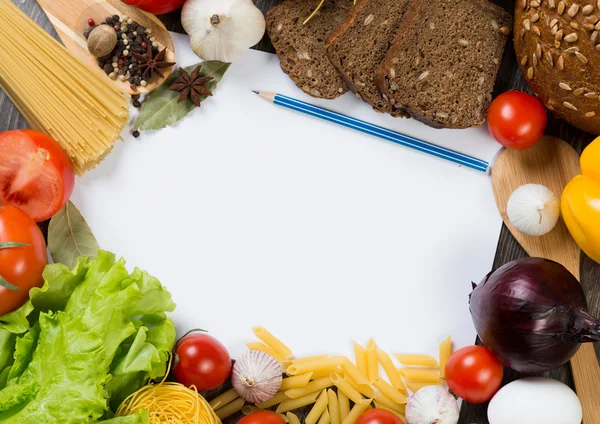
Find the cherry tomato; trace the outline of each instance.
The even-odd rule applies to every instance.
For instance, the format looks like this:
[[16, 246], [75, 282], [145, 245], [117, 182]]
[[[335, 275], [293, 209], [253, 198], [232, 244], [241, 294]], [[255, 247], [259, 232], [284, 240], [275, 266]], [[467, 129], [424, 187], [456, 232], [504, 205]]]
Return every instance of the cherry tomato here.
[[445, 371], [445, 379], [450, 389], [459, 397], [470, 403], [481, 403], [490, 400], [500, 388], [503, 376], [503, 367], [499, 361], [486, 349], [480, 346], [467, 346], [453, 353], [446, 364]]
[[236, 424], [285, 424], [283, 418], [276, 413], [271, 411], [259, 411], [250, 414], [239, 420]]
[[43, 221], [53, 216], [69, 199], [72, 193], [74, 185], [74, 173], [70, 159], [58, 143], [46, 134], [31, 130], [17, 130], [0, 133], [0, 156], [2, 163], [0, 170], [0, 204], [17, 206], [31, 216], [37, 222]]
[[395, 414], [387, 410], [379, 408], [374, 408], [362, 414], [357, 420], [355, 424], [403, 424], [403, 421]]
[[[42, 233], [31, 217], [21, 210], [15, 207], [7, 205], [0, 205], [0, 316], [13, 311], [23, 305], [29, 299], [29, 290], [34, 287], [40, 287], [43, 283], [42, 272], [47, 263], [46, 245]], [[30, 246], [22, 246], [10, 247], [10, 242], [26, 244]]]
[[126, 4], [134, 6], [139, 8], [150, 13], [157, 14], [162, 14], [169, 13], [178, 9], [184, 4], [186, 0], [121, 0]]
[[539, 99], [529, 94], [517, 91], [509, 91], [498, 96], [491, 104], [488, 111], [488, 127], [491, 134], [499, 143], [508, 148], [519, 150], [525, 149], [530, 147], [537, 143], [543, 135], [547, 124], [547, 116], [545, 108]]
[[191, 333], [181, 339], [176, 348], [176, 353], [178, 357], [178, 362], [174, 369], [174, 374], [177, 381], [186, 386], [190, 386], [194, 385], [197, 389], [202, 391], [215, 389], [224, 383], [230, 376], [232, 369], [232, 365], [230, 356], [226, 349], [219, 341], [205, 333]]

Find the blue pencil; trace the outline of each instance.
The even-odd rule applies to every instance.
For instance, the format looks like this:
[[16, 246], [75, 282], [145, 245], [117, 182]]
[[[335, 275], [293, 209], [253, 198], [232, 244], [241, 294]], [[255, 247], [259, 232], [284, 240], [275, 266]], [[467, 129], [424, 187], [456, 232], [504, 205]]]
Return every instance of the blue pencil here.
[[472, 169], [483, 172], [487, 172], [489, 167], [489, 163], [480, 159], [464, 154], [421, 140], [357, 119], [335, 112], [280, 94], [271, 93], [265, 92], [253, 91], [254, 93], [275, 104], [281, 106], [340, 125], [399, 144], [430, 155], [447, 160]]

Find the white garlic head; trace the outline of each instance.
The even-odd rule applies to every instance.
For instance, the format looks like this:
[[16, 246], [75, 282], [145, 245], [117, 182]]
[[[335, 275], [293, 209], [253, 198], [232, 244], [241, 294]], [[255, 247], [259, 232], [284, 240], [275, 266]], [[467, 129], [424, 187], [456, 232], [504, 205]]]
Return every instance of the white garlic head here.
[[457, 424], [459, 417], [459, 410], [457, 401], [447, 390], [438, 385], [434, 385], [421, 388], [408, 399], [405, 414], [408, 424]]
[[560, 202], [553, 192], [545, 186], [538, 184], [526, 184], [516, 189], [509, 198], [507, 206], [507, 211], [508, 219], [516, 229], [524, 234], [531, 236], [541, 236], [552, 230], [556, 225], [560, 216]]
[[233, 367], [231, 380], [234, 388], [241, 397], [247, 401], [253, 403], [257, 403], [264, 402], [272, 398], [280, 389], [282, 382], [282, 367], [276, 359], [262, 351], [251, 350], [246, 352], [235, 363]]
[[205, 60], [217, 60], [225, 62], [232, 62], [236, 60], [250, 47], [258, 43], [265, 33], [266, 25], [264, 15], [254, 4], [252, 0], [189, 0], [183, 5], [181, 20], [184, 28], [190, 37], [191, 47], [198, 56]]

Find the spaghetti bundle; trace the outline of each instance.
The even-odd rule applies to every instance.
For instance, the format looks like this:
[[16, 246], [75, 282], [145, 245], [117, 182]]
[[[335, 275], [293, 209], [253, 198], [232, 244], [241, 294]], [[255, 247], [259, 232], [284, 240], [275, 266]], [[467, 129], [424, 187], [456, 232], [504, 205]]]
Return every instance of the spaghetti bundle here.
[[194, 387], [188, 388], [179, 383], [163, 382], [156, 384], [150, 384], [145, 386], [125, 399], [116, 412], [116, 416], [126, 416], [148, 410], [150, 424], [221, 424], [220, 420], [206, 400], [198, 393]]
[[0, 86], [19, 110], [31, 128], [47, 133], [60, 143], [72, 159], [75, 170], [79, 175], [93, 167], [109, 153], [128, 119], [128, 100], [112, 83], [108, 78], [103, 78], [90, 70], [27, 16], [9, 0], [0, 0]]

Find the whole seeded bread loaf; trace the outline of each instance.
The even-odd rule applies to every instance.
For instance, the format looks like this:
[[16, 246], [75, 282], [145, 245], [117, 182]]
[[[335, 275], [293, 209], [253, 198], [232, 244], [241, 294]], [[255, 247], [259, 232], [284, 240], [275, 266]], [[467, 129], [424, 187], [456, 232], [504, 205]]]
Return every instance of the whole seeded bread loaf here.
[[410, 0], [361, 0], [346, 16], [342, 23], [333, 30], [327, 42], [327, 55], [332, 64], [341, 74], [349, 88], [365, 101], [372, 105], [375, 110], [391, 114], [395, 116], [408, 116], [401, 110], [393, 107], [377, 88], [374, 81], [375, 72], [383, 60], [394, 38], [401, 23], [405, 18], [409, 9]]
[[591, 133], [600, 134], [600, 0], [517, 0], [515, 12], [515, 50], [522, 70], [530, 87], [540, 98], [549, 110], [578, 128]]
[[340, 23], [353, 4], [353, 0], [326, 0], [318, 13], [305, 25], [303, 23], [311, 14], [319, 4], [319, 0], [285, 0], [283, 3], [271, 9], [267, 15], [267, 31], [279, 57], [282, 70], [306, 93], [314, 97], [331, 99], [335, 98], [349, 90], [342, 78], [327, 59], [325, 52], [325, 42], [332, 29]]
[[375, 80], [378, 87], [389, 99], [416, 119], [436, 128], [467, 128], [481, 125], [485, 120], [499, 66], [512, 23], [511, 16], [503, 9], [485, 0], [410, 0], [416, 16], [406, 27], [400, 28], [399, 33], [375, 75]]

